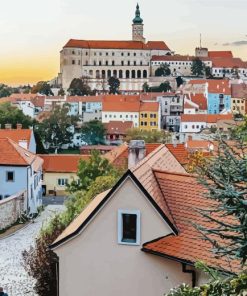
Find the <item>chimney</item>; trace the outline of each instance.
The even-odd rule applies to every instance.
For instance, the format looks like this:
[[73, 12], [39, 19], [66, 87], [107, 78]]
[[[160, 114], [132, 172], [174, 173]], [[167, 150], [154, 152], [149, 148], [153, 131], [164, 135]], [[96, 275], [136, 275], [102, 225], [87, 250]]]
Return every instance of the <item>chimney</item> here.
[[24, 139], [23, 140], [19, 140], [19, 146], [27, 150], [28, 150], [28, 141]]
[[129, 144], [128, 163], [128, 167], [129, 169], [133, 167], [146, 156], [146, 152], [145, 141], [143, 140], [131, 140]]
[[22, 124], [17, 124], [16, 127], [18, 130], [22, 129]]
[[5, 124], [5, 129], [12, 129], [12, 124], [7, 124], [9, 123]]

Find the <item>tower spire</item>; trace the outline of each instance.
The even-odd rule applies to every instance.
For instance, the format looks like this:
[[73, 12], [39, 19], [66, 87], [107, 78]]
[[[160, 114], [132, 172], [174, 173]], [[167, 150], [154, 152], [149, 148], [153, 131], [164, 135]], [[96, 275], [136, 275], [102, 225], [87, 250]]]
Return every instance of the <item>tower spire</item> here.
[[135, 18], [133, 19], [132, 30], [132, 40], [135, 41], [140, 41], [145, 42], [145, 38], [143, 36], [143, 27], [144, 27], [143, 23], [143, 19], [141, 17], [139, 4], [137, 2], [135, 14]]

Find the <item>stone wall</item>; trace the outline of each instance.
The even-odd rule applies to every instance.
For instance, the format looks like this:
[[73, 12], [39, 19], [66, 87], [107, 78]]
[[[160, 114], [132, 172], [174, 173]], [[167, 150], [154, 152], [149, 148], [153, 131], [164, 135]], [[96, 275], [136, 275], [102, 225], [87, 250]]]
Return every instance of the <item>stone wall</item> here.
[[18, 193], [0, 201], [0, 230], [5, 228], [11, 225], [16, 222], [23, 212], [24, 211], [24, 207], [26, 196], [26, 192], [20, 192]]

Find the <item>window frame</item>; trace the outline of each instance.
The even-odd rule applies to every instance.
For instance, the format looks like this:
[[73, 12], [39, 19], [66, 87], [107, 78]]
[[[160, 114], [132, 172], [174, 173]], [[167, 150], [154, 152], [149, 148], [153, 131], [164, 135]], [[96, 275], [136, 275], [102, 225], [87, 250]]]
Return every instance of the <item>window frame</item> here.
[[[128, 245], [139, 246], [141, 243], [141, 215], [140, 210], [129, 210], [119, 209], [118, 212], [118, 223], [117, 227], [118, 233], [118, 244], [123, 245]], [[134, 242], [130, 242], [122, 241], [123, 233], [123, 224], [122, 215], [124, 214], [129, 214], [136, 215], [136, 241]]]
[[[11, 183], [15, 182], [15, 171], [6, 171], [6, 182], [11, 182]], [[11, 173], [13, 174], [13, 179], [12, 180], [8, 179], [8, 174]]]

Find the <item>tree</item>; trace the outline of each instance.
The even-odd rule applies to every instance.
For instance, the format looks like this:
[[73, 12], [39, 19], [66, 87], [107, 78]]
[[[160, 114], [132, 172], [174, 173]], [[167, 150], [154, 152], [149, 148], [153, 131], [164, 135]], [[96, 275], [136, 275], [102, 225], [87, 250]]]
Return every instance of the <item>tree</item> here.
[[170, 134], [167, 132], [163, 130], [159, 130], [151, 131], [145, 130], [143, 131], [138, 128], [135, 128], [127, 130], [126, 139], [127, 143], [128, 142], [132, 140], [143, 140], [147, 143], [168, 143], [170, 140]]
[[63, 88], [61, 87], [58, 92], [59, 97], [60, 96], [64, 96], [65, 94], [65, 92]]
[[171, 71], [169, 66], [166, 62], [165, 64], [162, 63], [160, 67], [155, 71], [155, 76], [158, 77], [163, 76], [167, 76], [171, 75]]
[[205, 69], [205, 73], [207, 78], [212, 78], [213, 77], [212, 72], [212, 68], [208, 66], [206, 66]]
[[70, 144], [73, 136], [73, 128], [77, 123], [78, 119], [76, 116], [72, 116], [68, 115], [69, 109], [69, 104], [65, 104], [62, 106], [56, 105], [51, 113], [50, 117], [46, 119], [35, 127], [37, 132], [39, 132], [43, 141], [43, 143], [48, 144], [49, 147], [54, 149], [56, 153], [58, 149], [60, 149], [63, 144]]
[[145, 82], [142, 87], [144, 93], [145, 92], [149, 92], [150, 88], [147, 82]]
[[9, 97], [12, 93], [12, 89], [6, 85], [4, 84], [0, 84], [0, 98], [5, 97]]
[[75, 180], [71, 182], [72, 183], [68, 185], [68, 190], [70, 193], [83, 190], [87, 190], [93, 180], [100, 176], [116, 176], [119, 174], [118, 173], [109, 162], [106, 158], [102, 157], [98, 151], [92, 151], [92, 153], [89, 159], [90, 160], [80, 160], [78, 167], [77, 178], [78, 176], [79, 182]]
[[34, 122], [32, 118], [26, 115], [24, 115], [22, 111], [16, 107], [12, 106], [9, 102], [5, 102], [7, 103], [0, 104], [0, 123], [3, 128], [5, 125], [6, 124], [12, 124], [12, 127], [15, 128], [17, 124], [22, 124], [22, 127], [25, 128], [29, 128], [33, 126]]
[[88, 84], [88, 79], [87, 77], [83, 77], [81, 78], [74, 78], [71, 83], [69, 88], [68, 91], [71, 96], [81, 96], [90, 95], [91, 93], [91, 89]]
[[196, 76], [200, 76], [204, 74], [205, 66], [201, 59], [197, 57], [197, 58], [194, 59], [192, 63], [191, 70], [192, 74]]
[[42, 94], [48, 96], [52, 96], [54, 95], [51, 89], [51, 86], [45, 81], [41, 81], [39, 82], [35, 85], [32, 87], [31, 92], [31, 93], [35, 94], [36, 93]]
[[[219, 138], [217, 155], [214, 158], [208, 159], [206, 165], [200, 166], [197, 170], [201, 177], [201, 181], [208, 190], [208, 199], [218, 202], [213, 208], [206, 211], [200, 210], [201, 215], [212, 224], [216, 225], [214, 229], [206, 228], [198, 225], [198, 228], [207, 240], [211, 242], [216, 256], [228, 256], [231, 258], [236, 258], [241, 260], [243, 265], [247, 262], [247, 247], [246, 243], [247, 233], [247, 169], [246, 146], [244, 140], [247, 134], [246, 130], [235, 138], [235, 144], [229, 143]], [[221, 220], [222, 215], [229, 218], [226, 223]]]
[[82, 125], [81, 130], [81, 139], [89, 145], [93, 145], [104, 144], [105, 142], [106, 129], [104, 125], [100, 122], [102, 121], [95, 120], [91, 120], [93, 121], [86, 122]]
[[183, 86], [184, 81], [181, 76], [177, 76], [179, 77], [176, 77], [177, 88], [179, 88], [182, 84]]
[[118, 94], [119, 92], [120, 83], [119, 79], [118, 79], [114, 77], [110, 77], [108, 80], [109, 89], [109, 93], [112, 94]]
[[171, 91], [172, 88], [171, 87], [169, 82], [168, 81], [164, 81], [166, 82], [161, 83], [159, 87], [160, 92], [166, 92]]

